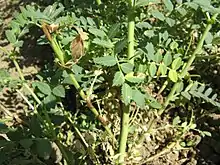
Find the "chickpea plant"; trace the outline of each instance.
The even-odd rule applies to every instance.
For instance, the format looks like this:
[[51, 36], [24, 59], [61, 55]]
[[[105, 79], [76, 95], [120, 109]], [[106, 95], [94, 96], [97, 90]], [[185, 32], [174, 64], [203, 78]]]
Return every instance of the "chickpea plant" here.
[[[76, 3], [69, 1], [62, 4], [56, 2], [52, 5], [45, 7], [30, 5], [20, 7], [20, 11], [14, 17], [5, 33], [6, 37], [14, 49], [9, 52], [4, 50], [6, 55], [12, 60], [20, 76], [21, 83], [19, 87], [28, 90], [30, 94], [26, 96], [28, 101], [34, 108], [30, 113], [30, 117], [35, 126], [31, 129], [33, 137], [17, 140], [24, 147], [29, 148], [36, 145], [38, 156], [45, 159], [52, 157], [52, 144], [56, 146], [60, 152], [61, 158], [55, 160], [62, 164], [94, 163], [99, 164], [128, 164], [149, 162], [162, 156], [174, 149], [180, 150], [187, 147], [192, 147], [198, 144], [204, 135], [212, 136], [209, 132], [196, 129], [196, 119], [194, 109], [199, 102], [205, 102], [215, 107], [219, 108], [218, 96], [212, 88], [191, 72], [197, 69], [193, 68], [198, 55], [206, 58], [209, 54], [214, 54], [219, 36], [216, 26], [219, 27], [218, 16], [220, 9], [216, 7], [220, 3], [207, 0], [188, 0], [187, 2], [166, 0], [121, 0], [109, 2], [97, 0], [86, 8], [82, 8]], [[45, 44], [50, 45], [53, 51], [54, 62], [51, 66], [51, 74], [48, 73], [44, 76], [37, 76], [39, 80], [35, 80], [31, 85], [24, 77], [18, 62], [19, 51], [25, 41], [25, 37], [34, 25], [42, 30], [42, 35], [38, 40], [38, 44]], [[135, 154], [137, 149], [158, 126], [156, 122], [169, 111], [178, 108], [183, 109], [189, 115], [184, 119], [179, 116], [173, 116], [171, 125], [175, 132], [170, 143], [164, 149], [146, 157], [140, 154]], [[67, 93], [74, 85], [77, 104], [72, 114], [68, 109], [63, 100], [67, 99]], [[62, 116], [66, 130], [52, 119], [54, 115]], [[193, 140], [186, 138], [189, 133], [193, 135]], [[195, 19], [198, 14], [202, 17], [199, 21]], [[194, 135], [192, 131], [198, 132], [200, 136]], [[76, 145], [81, 145], [83, 149], [78, 149]]]

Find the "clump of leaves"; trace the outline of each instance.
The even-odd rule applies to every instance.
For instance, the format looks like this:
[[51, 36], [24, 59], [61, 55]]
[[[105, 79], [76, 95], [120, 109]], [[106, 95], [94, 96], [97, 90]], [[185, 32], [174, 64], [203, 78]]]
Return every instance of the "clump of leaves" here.
[[[5, 34], [9, 42], [16, 48], [22, 47], [24, 41], [22, 37], [29, 32], [30, 26], [38, 26], [44, 33], [38, 40], [38, 44], [49, 44], [54, 52], [54, 64], [52, 64], [52, 75], [48, 73], [32, 83], [33, 92], [26, 83], [22, 84], [30, 91], [37, 106], [34, 111], [45, 133], [41, 138], [45, 137], [57, 145], [63, 156], [63, 161], [71, 164], [72, 157], [81, 156], [77, 160], [102, 164], [109, 163], [125, 164], [127, 162], [133, 163], [148, 162], [162, 156], [172, 149], [180, 150], [197, 145], [201, 139], [192, 131], [196, 131], [199, 135], [211, 135], [196, 128], [196, 120], [192, 106], [188, 103], [193, 99], [199, 99], [219, 108], [220, 104], [214, 91], [209, 85], [204, 85], [202, 80], [192, 74], [195, 58], [199, 55], [204, 57], [215, 48], [214, 43], [218, 38], [218, 31], [211, 27], [217, 22], [219, 10], [214, 2], [207, 0], [202, 3], [196, 0], [186, 2], [165, 0], [161, 1], [157, 0], [152, 1], [136, 0], [137, 1], [98, 2], [97, 7], [87, 3], [87, 7], [84, 11], [76, 4], [65, 1], [64, 5], [56, 3], [43, 9], [31, 6], [21, 7], [21, 12], [16, 15]], [[182, 119], [178, 116], [171, 116], [173, 123], [171, 127], [175, 133], [171, 133], [172, 138], [162, 137], [169, 143], [164, 150], [157, 151], [156, 155], [149, 155], [131, 154], [145, 141], [149, 134], [154, 135], [154, 130], [166, 125], [159, 125], [155, 123], [162, 121], [155, 116], [161, 117], [171, 109], [180, 108], [185, 111], [188, 104], [188, 109], [191, 109], [191, 114]], [[70, 113], [64, 104], [63, 99], [67, 98], [66, 92], [74, 86], [77, 91], [77, 103], [74, 107], [75, 114]], [[73, 8], [79, 8], [74, 12], [69, 10], [65, 11], [65, 6], [67, 2], [71, 4]], [[41, 152], [40, 158], [46, 159], [50, 158], [50, 151], [48, 156]], [[88, 40], [83, 40], [82, 33], [88, 33]], [[86, 132], [92, 132], [91, 139], [86, 139]], [[56, 123], [54, 117], [62, 118], [61, 123]], [[49, 140], [40, 140], [42, 144], [49, 145]], [[78, 145], [82, 145], [84, 150], [80, 151]], [[41, 150], [42, 145], [38, 145], [37, 151]], [[198, 16], [201, 17], [202, 22], [197, 20]], [[128, 16], [124, 10], [128, 9]], [[118, 136], [120, 143], [116, 143]], [[19, 72], [21, 69], [16, 65]], [[13, 62], [17, 64], [14, 57]], [[24, 81], [24, 76], [20, 78]], [[39, 137], [34, 136], [34, 140]]]

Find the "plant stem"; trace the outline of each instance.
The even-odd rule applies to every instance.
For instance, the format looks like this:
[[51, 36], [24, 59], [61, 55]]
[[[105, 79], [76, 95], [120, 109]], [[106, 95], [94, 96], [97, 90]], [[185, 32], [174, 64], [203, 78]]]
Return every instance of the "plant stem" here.
[[[208, 33], [212, 26], [212, 22], [208, 22], [208, 23], [204, 32], [203, 33], [201, 38], [195, 50], [180, 74], [180, 78], [183, 78], [186, 74], [196, 57], [196, 56], [201, 50], [203, 46], [204, 42], [205, 39]], [[159, 110], [158, 115], [162, 115], [166, 108], [169, 104], [171, 100], [175, 94], [177, 89], [178, 89], [179, 85], [179, 83], [182, 81], [180, 80], [174, 84], [169, 94], [168, 95], [166, 100], [162, 108]], [[150, 120], [148, 129], [146, 133], [142, 134], [140, 139], [137, 144], [139, 144], [143, 141], [145, 134], [149, 133], [153, 127], [155, 122], [156, 122], [156, 120], [155, 118]], [[212, 20], [216, 20], [218, 14], [214, 14], [212, 18]]]
[[[188, 61], [186, 65], [183, 69], [179, 76], [180, 79], [185, 78], [184, 77], [187, 73], [190, 67], [194, 61], [196, 57], [197, 54], [201, 51], [206, 37], [208, 33], [212, 27], [212, 23], [213, 23], [212, 21], [208, 21], [208, 23], [204, 32], [203, 33], [201, 38], [197, 46], [192, 55]], [[163, 113], [165, 109], [168, 105], [170, 101], [173, 97], [178, 87], [180, 82], [182, 81], [180, 80], [179, 81], [175, 83], [171, 90], [171, 91], [168, 96], [165, 102], [163, 107], [160, 111], [161, 115]], [[211, 19], [215, 21], [218, 15], [219, 14], [214, 14]]]
[[[120, 138], [119, 153], [119, 164], [124, 164], [124, 160], [126, 148], [127, 140], [129, 129], [129, 114], [130, 106], [128, 105], [124, 105], [122, 111], [123, 111], [122, 114], [121, 121], [122, 119], [121, 126]], [[129, 7], [130, 5], [130, 10], [128, 14], [128, 52], [127, 57], [130, 63], [133, 64], [134, 64], [134, 57], [133, 59], [134, 53], [134, 33], [135, 23], [134, 12], [134, 8], [131, 1], [130, 2]]]
[[[70, 165], [71, 165], [71, 162], [66, 152], [61, 144], [57, 139], [57, 137], [51, 121], [48, 114], [46, 110], [44, 110], [44, 112], [46, 119], [47, 122], [49, 126], [49, 130], [50, 132], [48, 133], [52, 134], [53, 141], [54, 139], [55, 141], [55, 142], [60, 150], [64, 158], [68, 163]], [[29, 86], [27, 83], [23, 82], [23, 86], [27, 89], [38, 104], [40, 105], [43, 103], [40, 100], [37, 96]], [[25, 81], [25, 79], [22, 72], [20, 67], [15, 58], [14, 59], [14, 56], [12, 60], [19, 74], [21, 80], [24, 81]], [[37, 115], [40, 121], [46, 126], [47, 124], [45, 124], [43, 119], [42, 118], [38, 112]]]
[[101, 123], [102, 125], [111, 137], [113, 139], [113, 143], [117, 142], [116, 141], [115, 137], [114, 136], [114, 135], [110, 129], [107, 125], [105, 121], [96, 109], [91, 102], [91, 101], [80, 87], [80, 86], [76, 80], [74, 75], [73, 73], [69, 73], [69, 75], [71, 79], [73, 84], [79, 93], [82, 99], [87, 102], [87, 105], [92, 112], [95, 116]]

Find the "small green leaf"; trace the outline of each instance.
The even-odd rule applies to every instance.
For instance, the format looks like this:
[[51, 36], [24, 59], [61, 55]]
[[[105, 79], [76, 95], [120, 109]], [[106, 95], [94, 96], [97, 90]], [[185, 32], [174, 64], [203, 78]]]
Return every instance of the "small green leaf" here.
[[5, 34], [7, 38], [7, 40], [11, 43], [15, 43], [16, 41], [16, 37], [13, 31], [11, 30], [6, 30]]
[[146, 30], [144, 33], [144, 35], [150, 38], [152, 38], [154, 35], [155, 37], [154, 30]]
[[125, 80], [124, 76], [122, 72], [119, 71], [115, 73], [113, 81], [113, 86], [118, 86], [122, 85], [125, 81]]
[[60, 97], [64, 98], [65, 96], [65, 87], [64, 89], [63, 85], [59, 85], [55, 87], [52, 91], [54, 95]]
[[175, 25], [176, 21], [173, 19], [167, 17], [165, 20], [167, 24], [171, 27], [173, 27]]
[[202, 85], [198, 88], [198, 92], [202, 93], [205, 89], [205, 85]]
[[145, 47], [148, 53], [147, 54], [148, 61], [152, 61], [150, 60], [154, 61], [155, 56], [154, 55], [155, 52], [154, 47], [152, 43], [147, 43], [146, 47]]
[[43, 101], [44, 105], [45, 105], [49, 108], [51, 108], [55, 106], [56, 104], [56, 97], [52, 94], [48, 95]]
[[162, 105], [158, 102], [156, 101], [154, 101], [149, 104], [152, 108], [158, 109], [162, 108]]
[[137, 106], [141, 107], [139, 108], [144, 108], [145, 106], [145, 95], [142, 93], [137, 89], [136, 89], [132, 91], [132, 99], [136, 102]]
[[212, 88], [208, 88], [205, 92], [204, 95], [208, 97], [212, 92]]
[[178, 116], [176, 116], [173, 121], [172, 123], [175, 127], [176, 126], [180, 123], [181, 123], [180, 117]]
[[179, 57], [175, 59], [172, 63], [172, 69], [174, 70], [178, 70], [182, 64], [182, 59]]
[[50, 158], [50, 155], [52, 151], [52, 147], [50, 141], [46, 139], [39, 139], [37, 140], [36, 141], [36, 145], [37, 153], [40, 157], [45, 159], [46, 160]]
[[102, 38], [104, 38], [106, 35], [104, 31], [96, 28], [89, 28], [89, 30], [88, 31], [93, 34], [93, 35], [98, 36]]
[[90, 26], [95, 26], [96, 24], [92, 18], [88, 17], [87, 16], [87, 21]]
[[136, 28], [137, 27], [141, 29], [145, 28], [149, 29], [152, 28], [152, 24], [151, 26], [148, 22], [140, 22], [136, 24]]
[[152, 13], [153, 17], [154, 17], [162, 21], [166, 20], [165, 19], [165, 18], [164, 14], [160, 12], [157, 10], [153, 10]]
[[19, 141], [19, 142], [23, 148], [27, 149], [30, 148], [33, 143], [33, 140], [31, 139], [23, 139]]
[[116, 57], [110, 56], [103, 56], [105, 57], [101, 57], [93, 58], [93, 61], [97, 64], [103, 65], [106, 66], [114, 66], [117, 62], [115, 58]]
[[169, 11], [172, 11], [174, 7], [171, 1], [172, 0], [163, 0], [164, 3], [166, 7]]
[[118, 41], [115, 45], [115, 51], [114, 49], [115, 53], [116, 54], [117, 54], [121, 52], [123, 50], [127, 43], [127, 38], [125, 38], [123, 39]]
[[156, 73], [157, 69], [157, 67], [155, 63], [153, 62], [152, 62], [149, 67], [149, 73], [151, 77], [154, 77]]
[[130, 82], [133, 83], [139, 83], [144, 82], [146, 76], [144, 75], [146, 74], [140, 74], [142, 73], [138, 74], [140, 75], [134, 76], [134, 72], [129, 72], [131, 73], [126, 74], [125, 79]]
[[169, 72], [168, 77], [172, 80], [170, 81], [177, 82], [178, 78], [178, 74], [177, 74], [176, 70], [172, 70], [172, 68]]
[[113, 48], [114, 46], [112, 42], [108, 40], [109, 41], [105, 40], [102, 40], [98, 38], [96, 38], [91, 42], [93, 43], [106, 48]]
[[115, 37], [119, 31], [120, 27], [120, 24], [118, 23], [114, 24], [113, 24], [110, 29], [108, 33], [109, 40], [110, 39], [111, 39]]
[[158, 49], [157, 53], [155, 55], [155, 61], [156, 63], [160, 63], [162, 59], [161, 49]]
[[176, 41], [173, 41], [170, 45], [171, 50], [177, 49], [179, 45], [178, 44]]
[[130, 102], [132, 98], [132, 89], [128, 84], [124, 83], [122, 87], [122, 98], [126, 106], [127, 105], [130, 103]]
[[214, 37], [213, 36], [210, 32], [208, 32], [205, 39], [206, 44], [211, 44], [213, 40]]
[[36, 86], [40, 91], [41, 92], [46, 95], [50, 95], [51, 93], [51, 89], [49, 85], [47, 83], [43, 82], [35, 82], [34, 81], [33, 86]]
[[127, 74], [128, 73], [132, 72], [134, 67], [134, 65], [130, 63], [124, 63], [120, 65], [123, 72]]
[[191, 98], [191, 96], [188, 92], [184, 91], [185, 92], [181, 92], [181, 95], [187, 99], [190, 100]]
[[164, 64], [167, 66], [169, 66], [172, 62], [172, 56], [170, 52], [168, 51], [167, 51], [163, 59]]
[[202, 131], [204, 135], [211, 137], [212, 135], [210, 132], [206, 131]]
[[159, 65], [159, 69], [158, 69], [164, 77], [165, 74], [166, 76], [167, 71], [167, 67], [162, 63]]

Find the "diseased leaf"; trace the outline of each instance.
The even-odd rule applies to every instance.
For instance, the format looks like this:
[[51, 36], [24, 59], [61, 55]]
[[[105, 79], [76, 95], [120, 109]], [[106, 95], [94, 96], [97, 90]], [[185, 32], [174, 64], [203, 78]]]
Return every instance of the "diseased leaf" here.
[[133, 94], [132, 99], [136, 102], [137, 106], [139, 106], [140, 108], [144, 108], [145, 106], [145, 98], [146, 98], [144, 94], [139, 91], [138, 89], [134, 89], [132, 92], [132, 96]]
[[105, 57], [101, 57], [93, 58], [93, 61], [97, 64], [103, 65], [106, 66], [114, 66], [117, 62], [115, 58], [116, 57], [110, 56], [103, 56]]
[[134, 67], [134, 65], [130, 63], [124, 63], [120, 65], [123, 72], [127, 74], [128, 73], [132, 72]]
[[118, 86], [122, 85], [125, 81], [125, 80], [124, 76], [122, 72], [119, 71], [115, 73], [113, 81], [113, 86]]
[[177, 74], [176, 70], [172, 70], [172, 68], [169, 72], [168, 76], [173, 82], [177, 82], [178, 78], [178, 74]]
[[63, 85], [59, 85], [55, 87], [52, 91], [54, 95], [60, 97], [64, 98], [65, 96], [65, 87], [64, 89]]
[[132, 98], [132, 89], [128, 84], [124, 83], [122, 87], [122, 98], [125, 105], [128, 105], [130, 102]]

